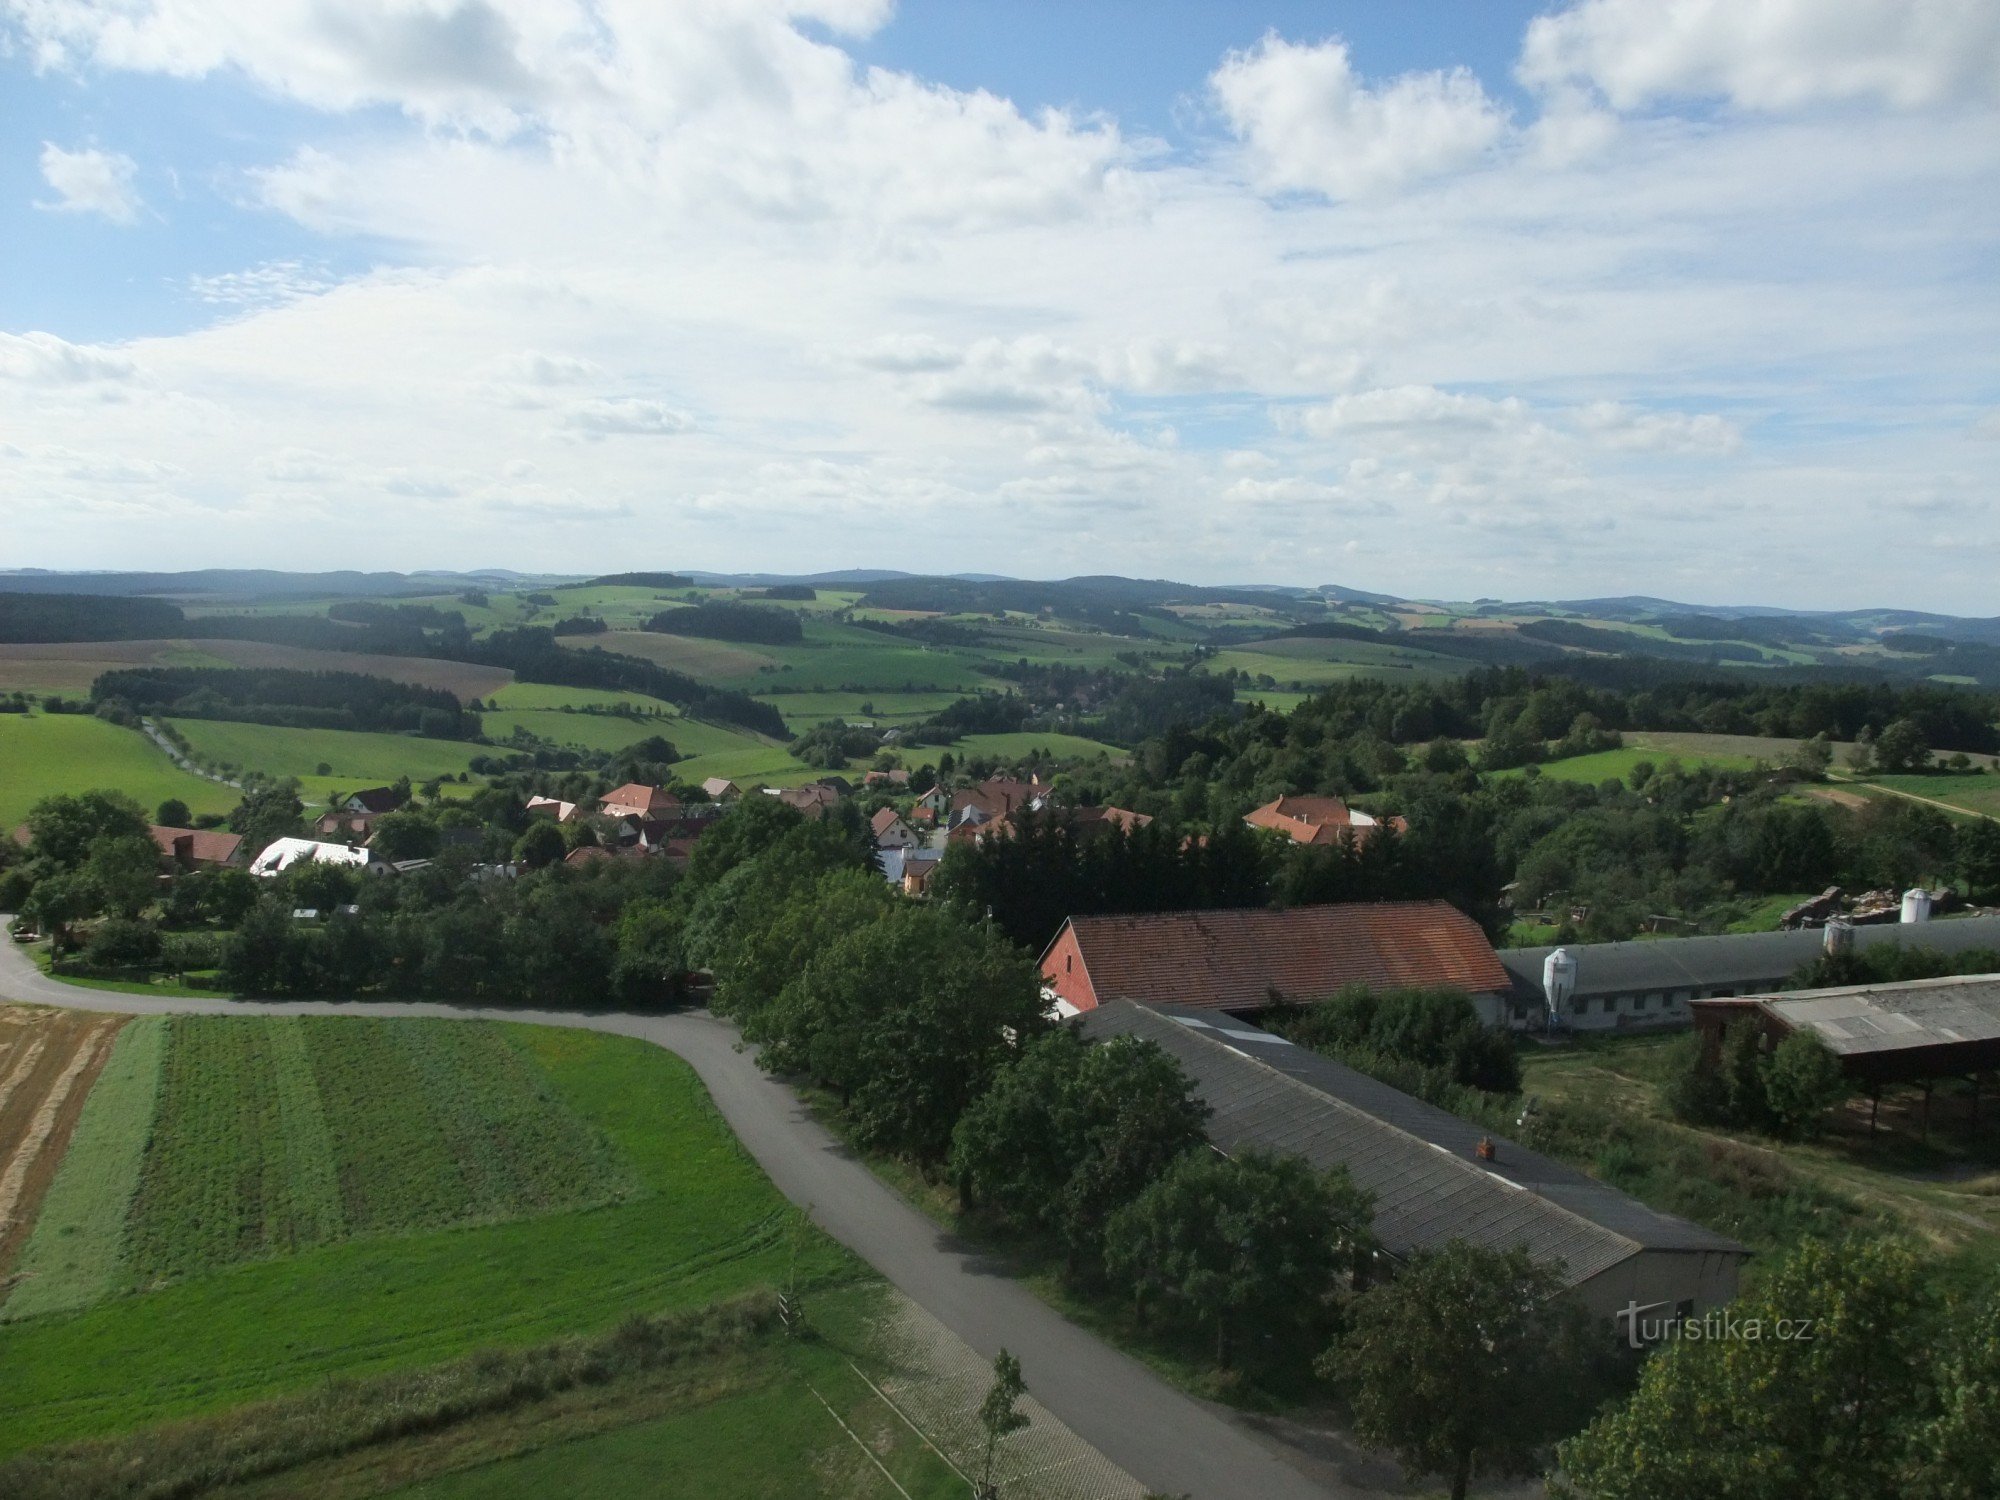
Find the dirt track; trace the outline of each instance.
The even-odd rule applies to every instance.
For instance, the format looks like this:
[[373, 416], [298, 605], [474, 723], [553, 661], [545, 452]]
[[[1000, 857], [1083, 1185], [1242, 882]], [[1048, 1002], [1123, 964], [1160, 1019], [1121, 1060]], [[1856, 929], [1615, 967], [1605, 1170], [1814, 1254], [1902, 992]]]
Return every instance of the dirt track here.
[[85, 1099], [107, 1060], [113, 1038], [126, 1018], [0, 1004], [0, 1285], [24, 1245], [42, 1200], [66, 1150]]

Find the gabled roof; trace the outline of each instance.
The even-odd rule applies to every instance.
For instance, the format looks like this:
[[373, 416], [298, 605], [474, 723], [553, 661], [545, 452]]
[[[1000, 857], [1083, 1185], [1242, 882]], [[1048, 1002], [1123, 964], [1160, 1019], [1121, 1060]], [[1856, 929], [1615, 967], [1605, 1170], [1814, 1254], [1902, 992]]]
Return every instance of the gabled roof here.
[[1269, 1005], [1272, 993], [1294, 1000], [1326, 999], [1346, 985], [1360, 983], [1377, 989], [1421, 986], [1452, 987], [1474, 993], [1506, 991], [1509, 980], [1484, 932], [1468, 917], [1443, 901], [1416, 901], [1073, 917], [1066, 923], [1098, 996], [1123, 996], [1146, 1003], [1251, 1011]]
[[234, 859], [244, 841], [241, 835], [218, 829], [191, 829], [154, 825], [149, 828], [150, 835], [163, 854], [175, 859], [185, 859], [194, 863], [224, 865]]
[[885, 807], [877, 810], [870, 820], [871, 831], [875, 836], [879, 837], [903, 821], [894, 808]]
[[375, 787], [349, 793], [343, 798], [343, 802], [358, 802], [365, 811], [374, 814], [382, 814], [396, 810], [401, 804], [402, 798], [391, 787]]
[[629, 782], [605, 794], [600, 800], [600, 808], [608, 810], [613, 809], [632, 810], [642, 814], [648, 814], [679, 806], [678, 798], [660, 788]]
[[[1599, 1181], [1422, 1102], [1330, 1059], [1240, 1022], [1114, 1000], [1083, 1015], [1078, 1024], [1093, 1040], [1129, 1034], [1152, 1040], [1181, 1064], [1212, 1111], [1208, 1136], [1225, 1154], [1252, 1147], [1299, 1155], [1322, 1169], [1343, 1166], [1375, 1199], [1375, 1234], [1391, 1255], [1403, 1256], [1457, 1239], [1492, 1248], [1523, 1246], [1539, 1261], [1560, 1264], [1567, 1285], [1576, 1285], [1645, 1250], [1705, 1252], [1747, 1257], [1746, 1247], [1687, 1221], [1659, 1213]], [[1496, 1145], [1493, 1160], [1480, 1160], [1476, 1148], [1483, 1135]]]
[[1295, 842], [1305, 844], [1332, 844], [1345, 837], [1364, 842], [1378, 828], [1387, 826], [1400, 833], [1407, 830], [1406, 820], [1395, 816], [1382, 821], [1365, 812], [1350, 809], [1338, 796], [1309, 795], [1305, 796], [1283, 796], [1250, 812], [1244, 820], [1247, 825], [1283, 833]]
[[712, 798], [720, 798], [738, 793], [737, 785], [731, 780], [721, 777], [709, 777], [702, 784], [702, 789]]

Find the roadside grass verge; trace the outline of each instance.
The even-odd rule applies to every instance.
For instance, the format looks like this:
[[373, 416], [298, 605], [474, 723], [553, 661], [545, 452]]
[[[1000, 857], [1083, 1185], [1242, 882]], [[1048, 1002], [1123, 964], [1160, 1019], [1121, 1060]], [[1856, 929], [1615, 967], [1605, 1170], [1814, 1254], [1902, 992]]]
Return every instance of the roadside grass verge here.
[[18, 1264], [11, 1293], [0, 1292], [0, 1317], [19, 1318], [76, 1309], [103, 1298], [127, 1283], [122, 1247], [125, 1215], [137, 1186], [156, 1101], [167, 1026], [160, 1018], [139, 1018], [125, 1024], [88, 1099]]
[[[0, 1325], [0, 1454], [222, 1409], [344, 1375], [353, 1377], [452, 1359], [481, 1346], [515, 1347], [607, 1329], [632, 1311], [675, 1312], [786, 1279], [792, 1268], [807, 1289], [847, 1284], [859, 1276], [858, 1262], [818, 1232], [794, 1232], [798, 1217], [744, 1152], [687, 1064], [647, 1042], [582, 1030], [452, 1020], [439, 1024], [496, 1031], [529, 1060], [568, 1109], [608, 1139], [636, 1186], [622, 1201], [494, 1223], [358, 1238], [231, 1266], [76, 1311]], [[396, 1160], [383, 1154], [376, 1170], [396, 1171]]]

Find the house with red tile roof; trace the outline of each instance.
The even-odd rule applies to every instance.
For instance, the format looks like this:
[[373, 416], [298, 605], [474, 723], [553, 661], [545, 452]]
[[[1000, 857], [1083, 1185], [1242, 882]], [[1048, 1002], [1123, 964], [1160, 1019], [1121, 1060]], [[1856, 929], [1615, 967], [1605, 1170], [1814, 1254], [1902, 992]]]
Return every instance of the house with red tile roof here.
[[1068, 813], [1068, 822], [1079, 832], [1116, 831], [1127, 834], [1149, 825], [1154, 821], [1152, 816], [1113, 806], [1075, 808]]
[[149, 833], [162, 855], [180, 869], [233, 866], [246, 862], [243, 836], [220, 829], [191, 829], [154, 825], [149, 828]]
[[525, 809], [530, 816], [549, 816], [559, 823], [568, 823], [577, 815], [578, 807], [576, 803], [542, 795], [532, 795], [526, 800]]
[[1407, 831], [1407, 822], [1398, 816], [1380, 820], [1363, 811], [1350, 808], [1337, 796], [1283, 796], [1254, 810], [1243, 819], [1251, 827], [1282, 833], [1294, 843], [1327, 846], [1349, 838], [1359, 845], [1385, 826], [1398, 834]]
[[870, 830], [877, 849], [897, 848], [908, 849], [921, 842], [920, 836], [904, 821], [894, 808], [886, 807], [878, 810], [870, 819]]
[[1446, 987], [1489, 999], [1508, 993], [1511, 981], [1486, 935], [1473, 920], [1441, 900], [1072, 917], [1041, 956], [1040, 973], [1066, 1015], [1087, 1011], [1111, 999], [1250, 1014], [1279, 1001], [1308, 1002], [1327, 998], [1349, 984], [1373, 988]]
[[629, 782], [607, 793], [600, 799], [599, 812], [610, 818], [632, 817], [655, 818], [670, 815], [681, 807], [679, 799], [663, 789]]
[[822, 781], [779, 791], [776, 795], [780, 802], [797, 810], [810, 820], [822, 819], [839, 801], [840, 793], [837, 788]]

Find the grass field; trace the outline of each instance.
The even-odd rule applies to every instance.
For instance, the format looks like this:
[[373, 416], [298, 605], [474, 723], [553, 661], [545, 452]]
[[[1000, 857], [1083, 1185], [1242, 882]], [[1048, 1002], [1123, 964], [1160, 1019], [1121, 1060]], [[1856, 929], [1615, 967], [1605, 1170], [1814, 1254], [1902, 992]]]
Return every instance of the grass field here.
[[278, 776], [319, 777], [318, 765], [329, 766], [326, 776], [341, 783], [387, 783], [407, 775], [414, 783], [466, 771], [473, 756], [494, 753], [487, 747], [387, 733], [292, 728], [211, 720], [173, 720], [201, 762]]
[[1465, 663], [1431, 653], [1370, 642], [1310, 639], [1260, 642], [1249, 648], [1221, 650], [1204, 664], [1206, 668], [1217, 672], [1234, 668], [1257, 677], [1269, 676], [1282, 687], [1295, 685], [1307, 689], [1367, 676], [1438, 677], [1461, 675]]
[[[1670, 759], [1689, 767], [1700, 764], [1728, 770], [1750, 770], [1755, 763], [1754, 758], [1738, 754], [1674, 752], [1628, 746], [1624, 748], [1539, 763], [1537, 769], [1540, 775], [1551, 779], [1596, 784], [1612, 778], [1628, 779], [1634, 766], [1643, 761], [1661, 769]], [[1525, 767], [1494, 773], [1504, 777], [1516, 777], [1525, 774]]]
[[865, 720], [884, 726], [907, 724], [935, 714], [957, 700], [958, 694], [942, 691], [913, 692], [852, 693], [826, 692], [774, 693], [758, 695], [760, 700], [778, 709], [794, 732], [804, 731], [830, 719]]
[[0, 715], [0, 830], [14, 828], [36, 802], [50, 795], [110, 788], [128, 793], [149, 815], [160, 802], [174, 797], [186, 802], [193, 813], [226, 813], [238, 800], [235, 791], [179, 769], [145, 735], [87, 715]]
[[2000, 818], [2000, 775], [1989, 773], [1974, 775], [1941, 775], [1881, 776], [1869, 778], [1870, 784], [1952, 805], [1970, 812]]
[[519, 729], [555, 743], [609, 754], [651, 736], [663, 736], [679, 747], [688, 736], [687, 730], [709, 728], [674, 717], [633, 719], [609, 714], [568, 713], [557, 709], [500, 711], [481, 715], [482, 732], [495, 742], [505, 742]]
[[651, 632], [614, 630], [603, 634], [562, 638], [562, 644], [575, 649], [599, 649], [643, 659], [708, 683], [734, 682], [747, 677], [754, 678], [760, 668], [778, 666], [777, 657], [765, 653], [765, 648], [754, 648], [729, 642]]
[[509, 684], [486, 700], [497, 708], [510, 711], [559, 709], [566, 705], [629, 706], [644, 708], [662, 708], [662, 701], [642, 694], [517, 681]]
[[[488, 1033], [480, 1048], [502, 1041], [563, 1109], [606, 1140], [633, 1188], [619, 1201], [513, 1219], [359, 1237], [195, 1274], [155, 1290], [0, 1325], [0, 1452], [228, 1407], [329, 1378], [437, 1362], [485, 1345], [522, 1346], [562, 1334], [606, 1329], [628, 1314], [696, 1307], [789, 1273], [795, 1217], [717, 1116], [692, 1071], [667, 1053], [636, 1040], [570, 1030], [448, 1022]], [[379, 1107], [343, 1123], [341, 1105], [322, 1096], [322, 1109], [338, 1161], [345, 1130], [362, 1133], [348, 1158], [373, 1176], [439, 1182], [437, 1163], [479, 1142], [438, 1125], [422, 1074], [433, 1062], [408, 1061], [396, 1092], [378, 1091]], [[467, 1189], [454, 1205], [393, 1182], [356, 1190], [391, 1194], [387, 1223], [436, 1222], [503, 1200], [523, 1176], [484, 1176], [460, 1162]], [[804, 1286], [840, 1284], [858, 1275], [852, 1258], [815, 1233], [802, 1238], [797, 1272]], [[262, 1207], [237, 1219], [238, 1234], [263, 1234]], [[268, 1030], [266, 1020], [228, 1019], [214, 1024]], [[409, 1165], [412, 1140], [432, 1166]], [[342, 1018], [327, 1024], [346, 1028], [378, 1024]]]
[[299, 648], [260, 642], [197, 638], [191, 639], [35, 644], [0, 644], [0, 690], [32, 689], [84, 696], [97, 676], [106, 671], [142, 666], [290, 668], [309, 671], [348, 671], [450, 691], [463, 700], [491, 695], [513, 679], [510, 670], [467, 663]]
[[1078, 736], [1057, 733], [1019, 732], [970, 735], [947, 747], [920, 747], [902, 753], [905, 763], [911, 766], [934, 765], [942, 754], [949, 751], [957, 762], [978, 757], [1014, 760], [1038, 753], [1063, 761], [1095, 759], [1101, 755], [1118, 760], [1129, 753], [1115, 746]]

